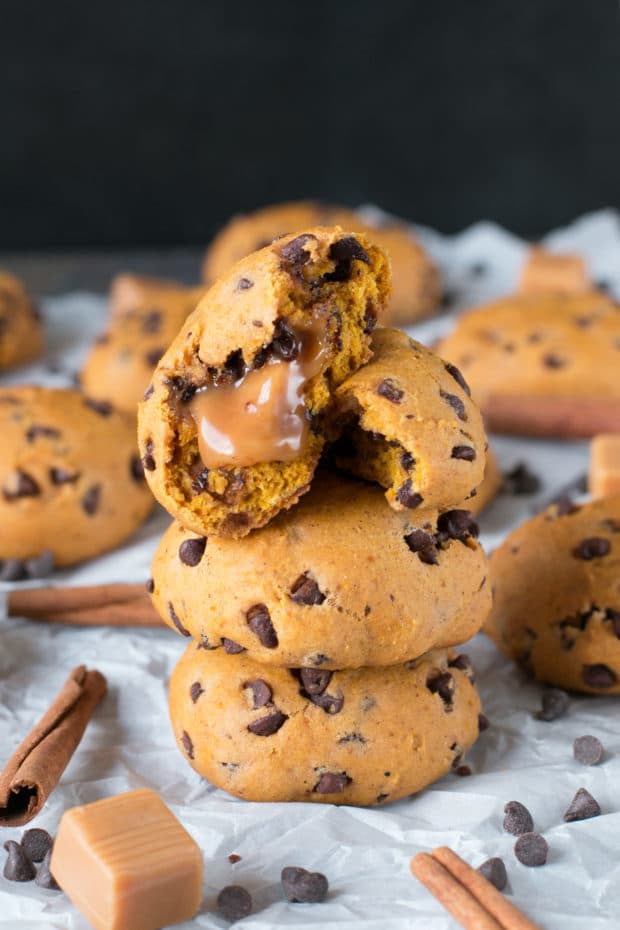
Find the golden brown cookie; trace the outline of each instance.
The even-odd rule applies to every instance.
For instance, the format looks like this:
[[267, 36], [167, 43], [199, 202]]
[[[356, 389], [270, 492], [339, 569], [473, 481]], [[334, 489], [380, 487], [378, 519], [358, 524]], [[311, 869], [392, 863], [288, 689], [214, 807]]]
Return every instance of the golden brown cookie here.
[[188, 316], [195, 308], [205, 292], [205, 287], [188, 288], [174, 282], [143, 278], [125, 274], [116, 279], [111, 291], [111, 306], [112, 322], [107, 331], [97, 340], [84, 365], [80, 378], [83, 389], [91, 397], [110, 402], [119, 409], [134, 413], [150, 382], [155, 367]]
[[581, 256], [574, 254], [560, 254], [550, 253], [540, 246], [536, 246], [531, 248], [523, 266], [519, 283], [519, 290], [524, 293], [537, 294], [550, 292], [571, 293], [582, 293], [592, 289], [592, 285], [589, 279], [585, 263]]
[[537, 296], [519, 295], [489, 304], [465, 314], [459, 321], [454, 332], [439, 344], [436, 351], [462, 369], [491, 431], [533, 435], [565, 437], [591, 436], [603, 431], [620, 431], [620, 383], [615, 375], [620, 356], [620, 312], [613, 301], [597, 291], [581, 294], [546, 293]]
[[174, 523], [164, 535], [153, 561], [153, 603], [165, 622], [179, 633], [201, 640], [205, 648], [231, 652], [247, 651], [249, 656], [267, 665], [342, 668], [396, 664], [433, 648], [463, 643], [478, 631], [490, 606], [490, 591], [485, 583], [486, 558], [476, 539], [477, 527], [468, 511], [448, 511], [437, 518], [435, 514], [398, 512], [386, 506], [379, 487], [320, 470], [309, 493], [296, 507], [241, 541], [212, 536], [206, 540]]
[[564, 502], [525, 522], [507, 538], [490, 558], [490, 579], [493, 584], [493, 607], [484, 629], [504, 654], [521, 664], [539, 680], [564, 688], [593, 693], [620, 693], [620, 495], [580, 506]]
[[192, 643], [172, 674], [170, 689], [170, 714], [178, 746], [193, 768], [215, 785], [243, 799], [257, 801], [306, 801], [369, 806], [393, 801], [419, 791], [454, 768], [479, 735], [480, 704], [468, 657], [438, 650], [409, 663], [393, 667], [330, 672], [314, 669], [266, 668], [244, 655], [233, 656], [204, 650]]
[[33, 301], [19, 280], [10, 274], [0, 271], [0, 370], [29, 362], [40, 356], [43, 350], [43, 330], [37, 309]]
[[132, 418], [105, 405], [88, 399], [76, 390], [59, 390], [30, 386], [1, 389], [0, 394], [0, 432], [2, 439], [0, 458], [0, 519], [3, 529], [0, 539], [0, 560], [4, 560], [4, 577], [28, 574], [27, 567], [7, 564], [6, 560], [28, 561], [50, 552], [55, 566], [66, 566], [91, 558], [115, 547], [134, 532], [152, 509], [152, 499], [145, 481], [135, 442], [135, 424]]
[[211, 283], [226, 273], [232, 264], [254, 251], [272, 242], [276, 237], [318, 225], [338, 225], [365, 235], [388, 253], [392, 267], [392, 294], [383, 322], [398, 325], [407, 325], [434, 313], [439, 306], [441, 295], [441, 285], [438, 270], [405, 223], [395, 221], [374, 225], [365, 221], [354, 211], [343, 207], [323, 205], [309, 201], [300, 201], [266, 207], [249, 214], [235, 217], [220, 231], [211, 244], [205, 258], [203, 269], [204, 280]]
[[338, 228], [315, 228], [295, 236], [286, 237], [242, 260], [210, 289], [161, 360], [140, 409], [139, 432], [141, 455], [152, 491], [169, 512], [191, 530], [202, 535], [219, 534], [238, 537], [267, 523], [281, 510], [292, 506], [307, 490], [330, 429], [334, 389], [370, 357], [370, 334], [389, 294], [389, 266], [385, 254], [364, 237], [356, 237]]
[[344, 423], [350, 422], [343, 438], [336, 448], [336, 459], [339, 465], [368, 480], [377, 482], [386, 489], [386, 497], [391, 506], [399, 510], [419, 508], [446, 509], [456, 506], [471, 495], [483, 479], [486, 441], [481, 414], [469, 396], [469, 388], [457, 368], [444, 362], [435, 354], [400, 331], [381, 328], [375, 331], [372, 342], [373, 359], [344, 382], [336, 391], [339, 413]]

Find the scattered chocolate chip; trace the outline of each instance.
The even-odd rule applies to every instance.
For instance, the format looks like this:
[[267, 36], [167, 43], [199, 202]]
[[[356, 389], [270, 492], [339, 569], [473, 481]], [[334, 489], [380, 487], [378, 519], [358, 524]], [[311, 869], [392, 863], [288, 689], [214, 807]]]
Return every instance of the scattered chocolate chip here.
[[190, 689], [190, 696], [193, 703], [196, 703], [203, 692], [204, 694], [204, 689], [200, 683], [201, 682], [196, 681], [191, 684]]
[[325, 691], [329, 684], [333, 675], [332, 671], [305, 667], [299, 670], [299, 678], [307, 695], [320, 695]]
[[504, 811], [503, 830], [515, 836], [519, 836], [523, 834], [530, 834], [533, 829], [533, 819], [530, 813], [524, 805], [517, 801], [510, 801], [504, 807]]
[[543, 865], [547, 862], [548, 848], [548, 844], [540, 834], [532, 832], [526, 832], [521, 835], [516, 842], [514, 848], [514, 852], [517, 859], [520, 863], [528, 867], [538, 867]]
[[423, 497], [420, 493], [412, 491], [412, 480], [407, 478], [407, 481], [400, 487], [396, 493], [396, 500], [404, 507], [410, 509], [416, 509], [423, 501]]
[[370, 259], [367, 253], [355, 237], [349, 236], [336, 241], [330, 245], [328, 253], [328, 257], [335, 262], [335, 267], [333, 271], [325, 274], [323, 278], [327, 281], [343, 282], [349, 280], [351, 276], [354, 259], [370, 265]]
[[238, 281], [236, 286], [237, 290], [248, 290], [254, 286], [254, 282], [246, 277], [241, 277]]
[[473, 447], [465, 445], [460, 445], [452, 448], [451, 457], [455, 459], [463, 460], [471, 462], [476, 459], [476, 451]]
[[398, 387], [394, 380], [389, 378], [386, 378], [380, 382], [375, 392], [380, 396], [395, 404], [399, 404], [404, 395], [404, 391]]
[[61, 432], [56, 428], [37, 424], [33, 424], [28, 429], [26, 433], [26, 438], [29, 443], [33, 443], [37, 437], [58, 438], [61, 436]]
[[190, 567], [195, 567], [200, 563], [206, 547], [207, 539], [204, 537], [194, 537], [185, 540], [180, 544], [178, 552], [180, 561], [184, 564]]
[[101, 492], [101, 485], [97, 484], [90, 487], [83, 496], [81, 502], [82, 509], [88, 516], [92, 516], [96, 514], [99, 507]]
[[19, 468], [14, 474], [10, 476], [3, 489], [3, 495], [6, 500], [10, 501], [24, 497], [31, 497], [40, 495], [41, 491], [38, 482], [29, 474]]
[[174, 625], [181, 634], [186, 637], [190, 637], [190, 633], [184, 626], [176, 612], [172, 602], [168, 602], [168, 612], [171, 619]]
[[427, 677], [426, 686], [432, 694], [438, 694], [444, 704], [446, 711], [452, 710], [455, 688], [455, 684], [453, 676], [448, 672], [433, 672]]
[[59, 486], [68, 483], [73, 483], [80, 479], [80, 471], [71, 471], [62, 467], [51, 467], [49, 470], [50, 481], [55, 485]]
[[503, 891], [507, 883], [507, 874], [504, 862], [500, 857], [492, 857], [481, 864], [477, 869], [478, 872], [500, 891]]
[[575, 795], [563, 817], [564, 822], [573, 822], [592, 818], [601, 814], [601, 809], [598, 803], [590, 793], [584, 788], [580, 788]]
[[17, 559], [7, 559], [0, 563], [0, 581], [18, 581], [26, 578], [26, 572], [23, 560]]
[[184, 730], [181, 735], [181, 742], [184, 749], [190, 760], [194, 760], [194, 746], [189, 734]]
[[585, 684], [594, 689], [606, 689], [615, 685], [617, 681], [617, 677], [614, 671], [604, 664], [598, 663], [599, 664], [584, 665], [582, 668], [582, 678]]
[[246, 651], [244, 647], [232, 640], [223, 636], [221, 640], [225, 652], [228, 654], [238, 654]]
[[278, 731], [289, 717], [277, 710], [266, 716], [259, 718], [248, 725], [247, 729], [256, 736], [266, 737], [272, 735]]
[[253, 708], [256, 709], [269, 705], [272, 699], [272, 691], [268, 684], [263, 679], [254, 679], [243, 683], [243, 689], [251, 689], [253, 697]]
[[313, 789], [314, 792], [324, 794], [342, 793], [352, 780], [344, 773], [325, 772], [319, 779]]
[[592, 537], [582, 540], [573, 550], [573, 555], [577, 558], [588, 561], [597, 558], [606, 556], [610, 552], [611, 546], [610, 542], [606, 538], [600, 537]]
[[303, 247], [311, 240], [316, 240], [315, 236], [311, 234], [302, 234], [291, 240], [280, 248], [280, 255], [286, 265], [290, 266], [287, 270], [293, 274], [299, 275], [303, 266], [307, 263], [310, 257], [310, 252]]
[[557, 688], [546, 688], [541, 695], [541, 710], [535, 714], [536, 718], [543, 721], [553, 721], [563, 716], [568, 709], [569, 703], [569, 695], [564, 691]]
[[85, 406], [86, 406], [98, 414], [104, 417], [108, 416], [113, 412], [113, 408], [112, 404], [106, 401], [97, 400], [90, 398], [85, 398], [84, 401]]
[[61, 890], [50, 870], [51, 848], [45, 855], [39, 868], [34, 882], [40, 887], [46, 890], [52, 890], [57, 891]]
[[23, 564], [25, 574], [28, 578], [35, 579], [46, 578], [54, 571], [54, 556], [51, 550], [43, 550], [40, 554], [32, 558], [25, 560]]
[[267, 648], [276, 648], [278, 645], [278, 638], [267, 607], [263, 604], [256, 604], [249, 609], [246, 614], [247, 623], [252, 632], [256, 635], [263, 646]]
[[464, 403], [458, 396], [440, 390], [440, 395], [452, 408], [455, 412], [458, 418], [463, 421], [467, 421], [467, 416]]
[[39, 828], [32, 828], [25, 831], [22, 837], [21, 845], [26, 854], [31, 861], [37, 863], [42, 862], [47, 854], [51, 851], [53, 844], [53, 840], [50, 834], [46, 830]]
[[473, 774], [472, 770], [469, 765], [459, 765], [455, 767], [454, 771], [457, 776], [465, 777], [469, 777]]
[[148, 594], [153, 594], [155, 589], [155, 583], [153, 578], [149, 578], [145, 584], [145, 587]]
[[551, 352], [545, 355], [542, 360], [545, 367], [554, 370], [563, 368], [567, 363], [565, 359], [555, 353]]
[[222, 889], [217, 896], [217, 908], [219, 913], [226, 919], [234, 922], [242, 919], [248, 916], [252, 911], [253, 904], [251, 894], [243, 887], [239, 885], [229, 885]]
[[464, 377], [458, 368], [454, 365], [450, 363], [444, 363], [447, 371], [453, 377], [468, 396], [471, 396], [471, 391]]
[[4, 843], [4, 847], [8, 854], [4, 867], [3, 874], [6, 879], [17, 882], [27, 882], [35, 879], [35, 870], [33, 865], [25, 851], [19, 843], [15, 841], [10, 840]]
[[405, 542], [411, 551], [417, 554], [420, 560], [425, 564], [436, 565], [439, 563], [438, 554], [434, 536], [424, 530], [418, 529], [413, 531], [404, 537]]
[[530, 471], [526, 463], [520, 462], [515, 465], [512, 469], [503, 476], [503, 490], [510, 494], [517, 495], [528, 495], [537, 493], [541, 487], [541, 482], [538, 476]]
[[228, 861], [232, 864], [236, 864], [237, 862], [241, 861], [242, 857], [240, 855], [236, 854], [230, 854], [228, 857]]
[[602, 744], [599, 739], [591, 735], [585, 735], [574, 740], [573, 747], [573, 754], [576, 761], [584, 765], [590, 766], [597, 765], [601, 762], [604, 754], [604, 749]]
[[315, 606], [320, 605], [326, 600], [326, 595], [322, 593], [315, 579], [307, 571], [296, 579], [289, 593], [289, 598], [299, 605], [308, 606]]
[[479, 733], [486, 731], [490, 726], [490, 722], [484, 714], [480, 713], [478, 716], [478, 725]]
[[444, 535], [448, 538], [464, 542], [471, 537], [477, 538], [479, 534], [479, 528], [473, 514], [469, 510], [455, 509], [443, 513], [439, 516], [437, 524], [439, 533]]
[[328, 892], [328, 879], [321, 873], [308, 871], [299, 867], [285, 867], [281, 873], [281, 883], [287, 900], [292, 903], [319, 903], [325, 900]]

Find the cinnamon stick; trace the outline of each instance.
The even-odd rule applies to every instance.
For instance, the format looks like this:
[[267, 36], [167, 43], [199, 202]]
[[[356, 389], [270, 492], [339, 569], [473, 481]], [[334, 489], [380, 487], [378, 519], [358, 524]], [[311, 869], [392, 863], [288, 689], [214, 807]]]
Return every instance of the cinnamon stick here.
[[497, 394], [486, 398], [481, 404], [487, 427], [492, 432], [563, 439], [588, 438], [603, 432], [620, 432], [620, 404], [617, 399], [601, 398], [595, 399], [574, 397]]
[[413, 874], [422, 883], [465, 930], [507, 930], [492, 916], [484, 908], [451, 874], [445, 867], [432, 856], [426, 853], [420, 853], [411, 860], [410, 867]]
[[95, 626], [99, 625], [118, 626], [159, 627], [164, 625], [152, 604], [143, 584], [107, 584], [98, 586], [56, 588], [52, 587], [12, 591], [8, 597], [8, 613], [12, 616], [21, 616], [36, 620], [56, 622], [84, 626]]
[[97, 671], [80, 666], [73, 669], [58, 696], [34, 728], [13, 753], [0, 774], [0, 826], [19, 826], [31, 821], [41, 809], [60, 778], [80, 741], [94, 710], [106, 694], [107, 688], [106, 678]]

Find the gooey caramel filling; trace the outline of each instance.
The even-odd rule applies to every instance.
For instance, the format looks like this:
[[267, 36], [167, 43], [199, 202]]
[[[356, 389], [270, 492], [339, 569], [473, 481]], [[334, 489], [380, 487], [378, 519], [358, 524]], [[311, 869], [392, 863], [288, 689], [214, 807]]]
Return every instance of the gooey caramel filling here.
[[198, 390], [189, 403], [189, 410], [196, 424], [200, 456], [205, 466], [210, 469], [226, 466], [247, 466], [274, 461], [292, 461], [304, 452], [308, 441], [309, 429], [304, 393], [307, 382], [322, 371], [326, 364], [328, 348], [324, 328], [314, 322], [307, 327], [294, 330], [295, 348], [292, 359], [287, 360], [271, 355], [262, 367], [248, 371], [231, 384], [209, 386]]

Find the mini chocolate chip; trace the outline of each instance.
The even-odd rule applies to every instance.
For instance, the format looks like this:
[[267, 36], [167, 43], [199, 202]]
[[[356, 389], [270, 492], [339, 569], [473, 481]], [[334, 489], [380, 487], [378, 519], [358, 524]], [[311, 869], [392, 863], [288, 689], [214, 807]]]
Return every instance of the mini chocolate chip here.
[[272, 735], [278, 731], [289, 717], [277, 710], [266, 716], [259, 718], [248, 725], [247, 729], [256, 736], [266, 737]]
[[236, 854], [230, 854], [228, 857], [228, 861], [233, 865], [240, 861], [241, 861], [242, 857], [240, 855]]
[[26, 882], [35, 879], [35, 870], [33, 865], [26, 853], [18, 842], [10, 840], [4, 843], [4, 848], [8, 851], [8, 856], [4, 866], [3, 874], [6, 879], [17, 882]]
[[149, 578], [145, 584], [145, 587], [148, 594], [153, 594], [153, 593], [155, 589], [155, 583], [153, 578]]
[[541, 482], [538, 476], [530, 471], [526, 463], [520, 462], [515, 465], [512, 469], [503, 476], [503, 490], [510, 494], [519, 495], [527, 495], [536, 493], [540, 490]]
[[421, 561], [426, 564], [435, 565], [439, 564], [438, 554], [434, 537], [429, 533], [420, 529], [413, 531], [404, 537], [405, 542], [411, 551], [416, 553]]
[[99, 507], [101, 491], [101, 485], [97, 484], [90, 487], [83, 496], [81, 502], [82, 509], [88, 516], [92, 516], [96, 514]]
[[514, 848], [514, 852], [517, 859], [520, 863], [528, 867], [538, 867], [543, 865], [547, 862], [548, 849], [548, 845], [544, 838], [539, 834], [532, 832], [526, 832], [521, 835], [516, 842]]
[[190, 689], [190, 696], [193, 703], [196, 703], [198, 699], [204, 691], [204, 689], [201, 685], [200, 682], [196, 681], [191, 684]]
[[471, 396], [471, 391], [464, 377], [458, 368], [454, 365], [450, 363], [444, 363], [445, 367], [449, 374], [453, 377], [468, 396]]
[[467, 416], [464, 403], [458, 396], [440, 390], [440, 395], [452, 408], [455, 412], [458, 418], [463, 421], [467, 421]]
[[464, 460], [470, 462], [476, 460], [476, 451], [473, 447], [465, 445], [460, 445], [452, 448], [451, 457], [455, 459]]
[[276, 648], [278, 645], [278, 638], [267, 607], [263, 604], [255, 604], [246, 613], [246, 617], [248, 625], [252, 632], [256, 635], [263, 646], [267, 648]]
[[181, 634], [186, 637], [190, 637], [190, 633], [184, 626], [176, 612], [172, 602], [168, 602], [168, 612], [171, 619], [174, 625]]
[[251, 894], [243, 887], [239, 885], [229, 885], [222, 889], [217, 896], [217, 908], [219, 913], [227, 920], [234, 922], [242, 919], [248, 916], [252, 911], [253, 904]]
[[192, 740], [187, 732], [183, 731], [181, 735], [181, 742], [184, 749], [190, 760], [194, 760], [194, 746]]
[[179, 547], [178, 553], [180, 561], [187, 566], [194, 567], [199, 564], [205, 551], [207, 540], [205, 537], [195, 537], [183, 540]]
[[39, 868], [34, 882], [40, 887], [46, 890], [52, 890], [57, 891], [61, 890], [50, 870], [51, 848], [45, 855]]
[[254, 282], [246, 277], [241, 277], [238, 281], [236, 286], [237, 290], [248, 290], [254, 286]]
[[51, 467], [49, 470], [49, 475], [51, 483], [58, 486], [69, 483], [74, 483], [79, 480], [81, 473], [78, 471], [71, 471], [62, 467]]
[[98, 414], [104, 417], [108, 417], [113, 412], [113, 408], [112, 404], [106, 401], [98, 400], [90, 398], [85, 398], [84, 401], [85, 406], [86, 406]]
[[299, 867], [284, 867], [281, 873], [281, 883], [287, 900], [292, 903], [319, 903], [325, 900], [328, 892], [328, 879], [321, 873], [308, 871]]
[[498, 891], [503, 891], [507, 883], [507, 874], [504, 862], [500, 857], [492, 857], [481, 864], [476, 870], [493, 885]]
[[310, 252], [303, 247], [311, 240], [316, 240], [316, 236], [309, 234], [302, 234], [291, 240], [280, 248], [280, 255], [286, 264], [291, 266], [289, 271], [295, 274], [299, 274], [304, 264], [306, 264], [310, 257]]
[[25, 566], [23, 560], [17, 559], [8, 559], [0, 563], [0, 581], [14, 581], [23, 580], [26, 576]]
[[504, 831], [516, 836], [531, 833], [534, 825], [532, 816], [525, 806], [521, 802], [515, 801], [509, 801], [504, 807], [504, 814], [503, 827]]
[[439, 532], [448, 538], [465, 542], [470, 537], [478, 538], [479, 532], [479, 528], [473, 514], [468, 510], [454, 509], [456, 510], [446, 511], [439, 516], [437, 525]]
[[398, 387], [394, 380], [389, 378], [386, 378], [380, 382], [375, 392], [380, 396], [395, 404], [399, 404], [404, 395], [404, 391]]
[[165, 346], [157, 346], [157, 347], [149, 349], [144, 355], [145, 362], [149, 367], [154, 368], [162, 357], [165, 352]]
[[602, 744], [599, 739], [591, 735], [585, 735], [574, 740], [573, 747], [573, 754], [576, 761], [584, 765], [590, 766], [597, 765], [601, 762], [604, 754], [604, 749]]
[[590, 793], [585, 788], [580, 788], [575, 795], [563, 817], [564, 822], [571, 822], [583, 820], [601, 815], [601, 809], [598, 803]]
[[338, 714], [342, 710], [344, 703], [344, 696], [340, 692], [336, 695], [332, 695], [326, 692], [325, 693], [313, 695], [307, 695], [310, 701], [330, 715]]
[[407, 481], [400, 487], [396, 493], [396, 500], [404, 507], [408, 509], [415, 509], [425, 500], [421, 494], [412, 490], [412, 480], [407, 478]]
[[22, 837], [21, 844], [23, 849], [30, 860], [36, 863], [42, 862], [47, 854], [52, 848], [53, 840], [50, 834], [45, 830], [41, 828], [32, 828], [25, 831]]
[[466, 777], [471, 776], [473, 773], [471, 768], [467, 765], [458, 765], [455, 769], [455, 773], [457, 776]]
[[546, 688], [541, 695], [541, 709], [535, 715], [537, 719], [544, 721], [553, 721], [563, 716], [568, 709], [569, 703], [569, 695], [564, 691], [557, 688]]
[[246, 651], [244, 647], [232, 640], [226, 637], [222, 637], [221, 640], [224, 650], [228, 654], [238, 654]]
[[37, 437], [58, 438], [61, 436], [61, 432], [56, 428], [42, 425], [34, 424], [27, 429], [26, 438], [29, 443], [33, 443]]
[[144, 466], [141, 459], [138, 455], [132, 455], [130, 459], [129, 471], [132, 478], [137, 481], [142, 481], [144, 478]]
[[453, 676], [448, 672], [434, 672], [429, 675], [426, 682], [426, 686], [432, 694], [438, 694], [445, 706], [446, 711], [451, 710], [455, 691], [455, 684]]
[[617, 681], [616, 673], [606, 665], [601, 663], [586, 665], [582, 666], [582, 678], [585, 684], [595, 689], [606, 689], [615, 685]]
[[363, 745], [367, 743], [367, 739], [360, 733], [356, 732], [351, 732], [345, 734], [337, 740], [338, 744], [353, 743], [357, 743]]
[[313, 696], [321, 694], [325, 691], [329, 684], [333, 675], [332, 671], [304, 667], [299, 670], [299, 677], [306, 693]]
[[289, 594], [290, 599], [299, 605], [306, 606], [315, 606], [320, 605], [326, 600], [326, 595], [322, 593], [315, 579], [307, 571], [299, 576], [293, 584]]
[[490, 728], [490, 722], [484, 714], [480, 713], [478, 716], [478, 728], [480, 734]]
[[560, 369], [564, 367], [567, 363], [565, 359], [555, 353], [551, 352], [545, 355], [542, 360], [544, 365], [548, 368], [554, 370]]
[[336, 241], [331, 244], [328, 251], [329, 258], [336, 263], [333, 271], [325, 274], [323, 278], [327, 281], [343, 282], [349, 280], [351, 276], [354, 259], [370, 265], [370, 259], [368, 254], [355, 237], [349, 236]]
[[269, 705], [272, 699], [272, 691], [268, 684], [263, 679], [254, 679], [243, 683], [243, 689], [251, 689], [253, 697], [253, 708], [257, 709]]
[[3, 489], [3, 495], [7, 501], [10, 501], [24, 497], [32, 497], [40, 495], [41, 491], [38, 483], [31, 475], [21, 469], [17, 469], [15, 473], [9, 477], [7, 484]]
[[142, 330], [145, 334], [155, 334], [160, 330], [162, 321], [162, 313], [158, 310], [151, 310], [144, 315], [141, 326]]
[[611, 546], [610, 542], [606, 538], [600, 537], [591, 537], [583, 540], [573, 549], [572, 554], [577, 558], [588, 561], [597, 558], [606, 556], [610, 552]]
[[329, 772], [325, 772], [319, 779], [313, 789], [314, 792], [322, 794], [331, 794], [340, 793], [344, 791], [346, 787], [350, 784], [351, 780], [344, 772], [339, 773]]
[[270, 347], [274, 355], [278, 358], [284, 361], [292, 361], [298, 356], [300, 348], [299, 342], [294, 333], [284, 320], [279, 319], [274, 328], [274, 335]]

